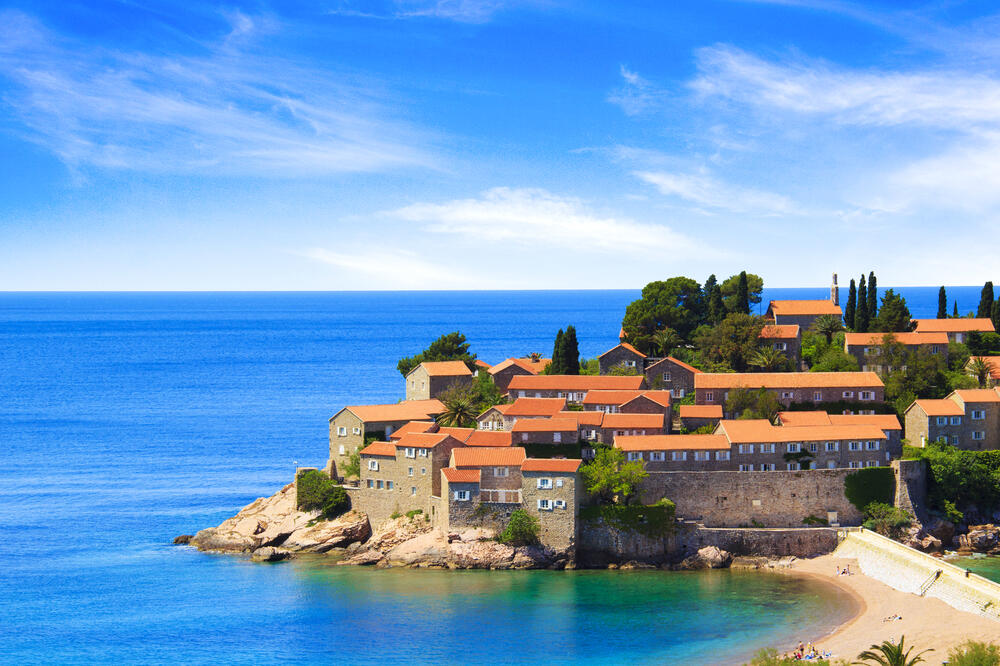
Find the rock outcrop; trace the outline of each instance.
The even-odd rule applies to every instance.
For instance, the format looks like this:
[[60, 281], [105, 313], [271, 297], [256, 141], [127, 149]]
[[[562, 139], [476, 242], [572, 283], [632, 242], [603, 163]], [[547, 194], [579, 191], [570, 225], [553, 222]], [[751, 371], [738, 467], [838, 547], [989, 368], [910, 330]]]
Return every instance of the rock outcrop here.
[[966, 534], [962, 534], [955, 538], [955, 544], [958, 548], [959, 552], [970, 553], [976, 552], [994, 555], [1000, 555], [1000, 527], [993, 524], [986, 524], [982, 525], [970, 525]]
[[677, 568], [683, 570], [714, 569], [728, 567], [733, 559], [732, 554], [715, 546], [707, 546], [698, 550], [696, 554], [687, 558], [680, 563]]

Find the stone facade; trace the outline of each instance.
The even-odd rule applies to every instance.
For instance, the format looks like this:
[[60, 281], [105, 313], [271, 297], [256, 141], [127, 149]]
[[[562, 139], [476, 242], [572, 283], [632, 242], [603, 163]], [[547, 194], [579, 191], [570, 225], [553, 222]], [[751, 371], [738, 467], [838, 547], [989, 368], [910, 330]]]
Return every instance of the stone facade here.
[[678, 400], [693, 392], [695, 387], [695, 375], [701, 373], [696, 368], [671, 357], [656, 359], [649, 359], [644, 371], [648, 386], [655, 390], [668, 390], [674, 399]]
[[611, 369], [619, 366], [623, 366], [635, 370], [637, 374], [642, 372], [646, 355], [640, 352], [628, 343], [622, 343], [598, 357], [600, 374], [605, 375], [609, 373]]
[[421, 420], [430, 420], [444, 409], [442, 404], [435, 400], [430, 401], [414, 401], [388, 405], [349, 406], [342, 409], [329, 420], [329, 458], [325, 470], [332, 478], [343, 477], [340, 471], [349, 460], [350, 455], [359, 450], [365, 445], [366, 438], [377, 437], [386, 441], [392, 433], [410, 421]]
[[528, 375], [514, 377], [509, 384], [508, 391], [510, 398], [564, 398], [569, 402], [580, 403], [589, 391], [596, 390], [641, 390], [646, 388], [644, 376], [600, 376], [578, 375]]
[[912, 446], [924, 446], [928, 443], [943, 439], [954, 446], [967, 450], [994, 450], [1000, 448], [1000, 394], [994, 389], [973, 389], [955, 391], [946, 398], [939, 400], [917, 400], [908, 407], [904, 415], [905, 435]]
[[774, 394], [780, 403], [787, 407], [794, 403], [810, 403], [818, 404], [841, 401], [880, 403], [884, 401], [884, 385], [874, 372], [840, 372], [818, 373], [701, 373], [695, 376], [696, 405], [725, 404], [730, 392], [741, 388], [751, 390], [763, 388]]
[[880, 373], [887, 370], [881, 361], [880, 356], [886, 335], [890, 335], [899, 343], [905, 345], [907, 349], [921, 349], [932, 355], [941, 355], [943, 362], [947, 365], [949, 340], [945, 333], [921, 333], [911, 332], [890, 334], [882, 333], [849, 333], [845, 335], [844, 351], [856, 359], [862, 371], [868, 371]]
[[540, 527], [540, 539], [543, 544], [561, 550], [576, 549], [578, 513], [582, 497], [582, 485], [576, 472], [538, 471], [530, 471], [522, 470], [522, 502], [524, 510], [539, 519]]
[[760, 334], [761, 344], [769, 346], [775, 350], [781, 352], [790, 362], [793, 369], [798, 370], [801, 365], [801, 327], [794, 325], [768, 325], [763, 328]]
[[421, 363], [408, 374], [405, 379], [405, 394], [406, 400], [427, 400], [435, 398], [454, 386], [470, 385], [472, 381], [472, 373], [463, 362], [454, 362]]

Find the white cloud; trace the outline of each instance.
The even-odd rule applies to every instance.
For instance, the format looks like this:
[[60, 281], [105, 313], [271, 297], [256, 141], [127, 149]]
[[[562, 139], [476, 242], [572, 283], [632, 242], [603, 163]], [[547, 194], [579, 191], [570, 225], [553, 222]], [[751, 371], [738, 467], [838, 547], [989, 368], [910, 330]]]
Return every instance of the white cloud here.
[[798, 214], [802, 212], [789, 198], [778, 194], [730, 185], [704, 174], [639, 171], [633, 173], [636, 177], [654, 186], [664, 195], [677, 197], [701, 207], [738, 213], [771, 216]]
[[581, 199], [556, 195], [543, 189], [497, 187], [483, 192], [478, 198], [453, 200], [443, 203], [419, 203], [388, 212], [389, 216], [409, 222], [420, 223], [427, 232], [459, 235], [478, 241], [503, 241], [525, 246], [554, 243], [558, 248], [614, 253], [693, 248], [691, 240], [663, 225], [642, 223], [626, 218], [600, 215], [589, 210]]
[[468, 276], [454, 268], [454, 264], [424, 258], [412, 251], [380, 247], [374, 249], [358, 248], [339, 252], [321, 248], [312, 248], [298, 254], [343, 270], [349, 277], [352, 284], [357, 284], [361, 281], [369, 288], [375, 289], [384, 288], [413, 290], [418, 289], [439, 289], [446, 285], [460, 285], [468, 283]]
[[410, 166], [432, 166], [435, 160], [426, 152], [427, 135], [390, 116], [384, 103], [358, 84], [346, 82], [332, 73], [306, 69], [280, 59], [237, 50], [233, 43], [245, 40], [259, 28], [253, 19], [237, 12], [230, 16], [233, 31], [205, 56], [162, 57], [138, 53], [110, 52], [70, 43], [50, 33], [24, 14], [9, 11], [0, 13], [0, 76], [11, 81], [6, 100], [33, 140], [50, 149], [71, 167], [88, 166], [139, 171], [285, 176], [374, 171]]
[[387, 7], [385, 3], [345, 2], [339, 7], [330, 11], [331, 14], [389, 20], [418, 18], [432, 18], [472, 24], [488, 23], [495, 15], [501, 11], [523, 6], [544, 6], [550, 3], [545, 0], [392, 0]]
[[624, 81], [623, 85], [608, 96], [608, 101], [621, 107], [626, 115], [633, 116], [647, 112], [659, 106], [665, 97], [665, 92], [625, 66], [621, 64], [620, 73]]

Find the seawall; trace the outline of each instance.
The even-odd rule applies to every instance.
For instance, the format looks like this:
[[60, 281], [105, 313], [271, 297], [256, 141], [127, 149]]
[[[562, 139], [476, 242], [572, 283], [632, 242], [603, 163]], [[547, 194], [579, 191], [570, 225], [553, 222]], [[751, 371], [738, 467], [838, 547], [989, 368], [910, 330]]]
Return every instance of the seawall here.
[[861, 572], [897, 590], [923, 596], [940, 599], [954, 608], [1000, 621], [1000, 584], [970, 573], [956, 566], [864, 529], [841, 529], [839, 533], [840, 543], [834, 552], [835, 557], [856, 559]]

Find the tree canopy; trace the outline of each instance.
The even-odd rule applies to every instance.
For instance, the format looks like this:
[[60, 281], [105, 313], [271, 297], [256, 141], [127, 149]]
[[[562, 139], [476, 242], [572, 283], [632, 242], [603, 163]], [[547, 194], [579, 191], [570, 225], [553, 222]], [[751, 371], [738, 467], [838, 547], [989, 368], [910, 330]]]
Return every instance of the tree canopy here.
[[[760, 276], [743, 271], [738, 274], [729, 277], [721, 284], [720, 289], [723, 302], [728, 312], [750, 313], [750, 306], [759, 304], [762, 298], [763, 280]], [[745, 297], [741, 291], [741, 283], [745, 283], [746, 290]]]
[[911, 314], [903, 297], [895, 293], [892, 289], [888, 289], [883, 296], [881, 309], [875, 319], [875, 325], [872, 330], [887, 332], [903, 332], [909, 330], [911, 322]]
[[722, 365], [715, 370], [732, 370], [738, 372], [746, 372], [749, 367], [749, 361], [760, 346], [759, 336], [765, 324], [764, 318], [742, 313], [730, 313], [715, 327], [705, 326], [699, 329], [694, 342], [701, 360], [707, 364]]
[[639, 483], [648, 476], [641, 460], [626, 462], [624, 452], [617, 448], [599, 447], [596, 452], [595, 458], [583, 467], [581, 471], [586, 490], [604, 503], [617, 502], [626, 505], [637, 496]]
[[648, 284], [643, 288], [641, 298], [628, 305], [622, 325], [631, 344], [647, 354], [653, 351], [653, 336], [656, 331], [666, 328], [673, 328], [683, 339], [689, 339], [693, 331], [703, 319], [705, 310], [701, 288], [697, 281], [685, 277], [674, 277], [664, 281], [655, 281]]
[[470, 369], [474, 369], [475, 354], [469, 354], [469, 344], [464, 336], [458, 330], [441, 336], [430, 344], [427, 349], [414, 356], [400, 359], [397, 365], [398, 370], [404, 377], [422, 362], [430, 362], [460, 360], [465, 362]]

